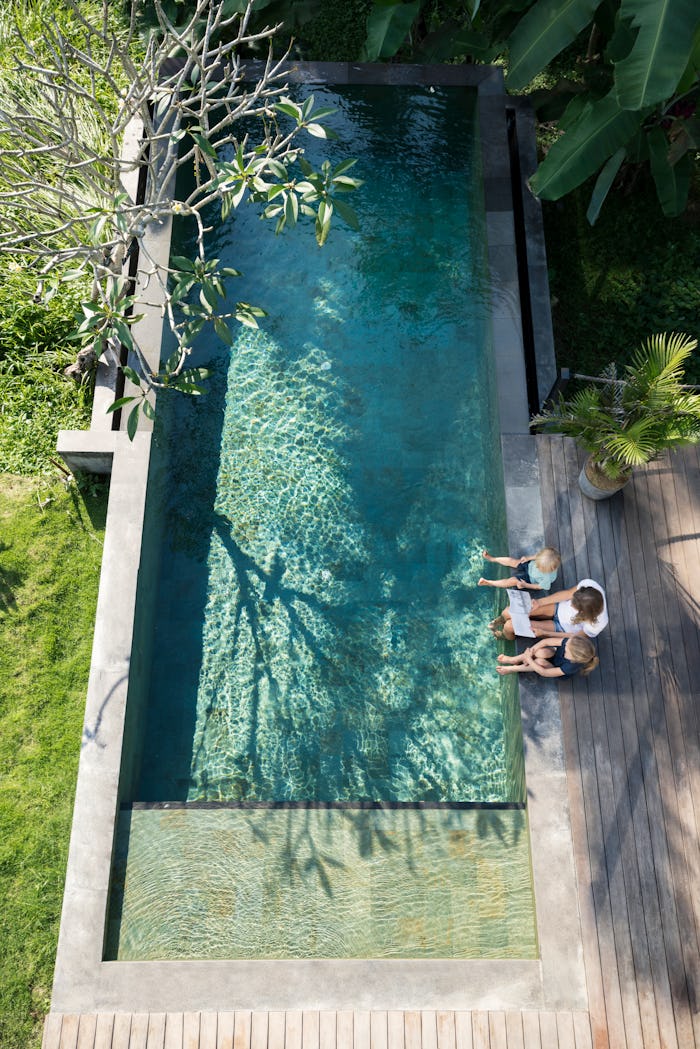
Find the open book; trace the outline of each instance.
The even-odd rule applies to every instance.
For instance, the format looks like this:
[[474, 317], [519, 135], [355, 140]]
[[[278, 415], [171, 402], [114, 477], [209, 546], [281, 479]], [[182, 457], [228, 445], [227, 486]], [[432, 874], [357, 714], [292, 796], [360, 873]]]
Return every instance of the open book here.
[[536, 636], [531, 626], [529, 617], [532, 601], [530, 594], [526, 590], [508, 588], [507, 592], [509, 596], [513, 630], [517, 636], [530, 637]]

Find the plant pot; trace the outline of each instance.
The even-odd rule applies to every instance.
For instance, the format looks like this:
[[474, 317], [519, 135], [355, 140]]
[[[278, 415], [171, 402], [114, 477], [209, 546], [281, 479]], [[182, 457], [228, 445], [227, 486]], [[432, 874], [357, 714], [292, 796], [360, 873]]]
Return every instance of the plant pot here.
[[601, 500], [609, 498], [622, 489], [630, 480], [631, 472], [617, 479], [613, 480], [600, 470], [593, 458], [588, 456], [580, 473], [578, 483], [583, 494], [593, 500]]

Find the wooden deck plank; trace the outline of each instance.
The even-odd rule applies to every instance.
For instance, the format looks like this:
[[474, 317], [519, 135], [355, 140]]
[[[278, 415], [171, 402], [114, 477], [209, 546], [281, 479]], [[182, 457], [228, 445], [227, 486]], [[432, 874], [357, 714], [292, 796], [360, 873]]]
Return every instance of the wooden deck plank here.
[[320, 1017], [318, 1011], [309, 1010], [305, 1010], [302, 1015], [302, 1045], [303, 1049], [319, 1049], [320, 1045]]
[[558, 1049], [576, 1049], [573, 1016], [571, 1012], [557, 1012], [556, 1017], [556, 1027], [558, 1043]]
[[508, 1049], [524, 1049], [524, 1042], [522, 1013], [514, 1011], [508, 1011], [505, 1015], [505, 1019], [507, 1035], [507, 1043]]
[[[285, 1049], [302, 1049], [303, 1023], [303, 1015], [301, 1010], [287, 1010], [285, 1013]], [[237, 1023], [238, 1021], [238, 1011], [237, 1013]]]
[[349, 1010], [337, 1011], [336, 1018], [336, 1029], [337, 1049], [353, 1049], [353, 1013]]
[[[234, 1042], [235, 1012], [231, 1011], [223, 1011], [218, 1013], [217, 1032], [217, 1049], [233, 1049]], [[255, 1048], [258, 1049], [267, 1049], [267, 1015], [265, 1012], [264, 1016], [265, 1028], [265, 1039], [263, 1043]]]
[[540, 1039], [543, 1049], [555, 1049], [558, 1045], [558, 1033], [556, 1013], [550, 1010], [544, 1010], [539, 1012]]
[[205, 1011], [200, 1014], [200, 1034], [199, 1049], [217, 1049], [218, 1013], [210, 1011]]
[[59, 1049], [62, 1021], [62, 1014], [56, 1013], [49, 1013], [45, 1018], [42, 1036], [42, 1044], [41, 1049]]
[[354, 1013], [354, 1022], [353, 1039], [354, 1049], [370, 1049], [370, 1013], [366, 1010], [356, 1010]]
[[456, 1049], [473, 1049], [473, 1037], [471, 1017], [471, 1013], [464, 1011], [455, 1011], [455, 1029]]
[[437, 1041], [437, 1049], [456, 1049], [455, 1017], [453, 1011], [438, 1011], [436, 1015]]
[[233, 1049], [250, 1049], [252, 1021], [252, 1012], [249, 1010], [236, 1010], [234, 1016], [234, 1028]]
[[183, 1012], [183, 1049], [198, 1049], [199, 1045], [200, 1021], [200, 1016], [199, 1012], [188, 1011], [190, 1012]]
[[285, 1039], [285, 1014], [281, 1011], [270, 1011], [268, 1018], [268, 1049], [284, 1049]]
[[421, 1049], [422, 1033], [421, 1015], [419, 1011], [412, 1010], [404, 1012], [404, 1029], [405, 1049]]
[[166, 1014], [165, 1037], [165, 1049], [183, 1049], [184, 1035], [184, 1014], [180, 1012]]
[[589, 1014], [578, 1011], [572, 1014], [575, 1037], [575, 1043], [576, 1049], [593, 1049], [593, 1043], [590, 1019]]
[[405, 1043], [404, 1016], [403, 1012], [395, 1010], [390, 1010], [387, 1015], [388, 1049], [404, 1049]]
[[132, 1014], [129, 1049], [146, 1049], [147, 1045], [149, 1014], [140, 1012]]
[[[98, 1013], [96, 1016], [96, 1027], [95, 1034], [94, 1049], [111, 1049], [112, 1041], [112, 1035], [114, 1023], [114, 1013]], [[180, 1044], [176, 1049], [182, 1049]]]
[[548, 1046], [543, 1047], [540, 1032], [539, 1014], [534, 1011], [526, 1011], [522, 1013], [523, 1029], [523, 1037], [525, 1049], [552, 1049]]
[[77, 1043], [80, 1018], [79, 1014], [64, 1014], [60, 1034], [60, 1049], [77, 1049]]
[[421, 1011], [421, 1045], [422, 1049], [437, 1049], [437, 1017], [435, 1011]]
[[84, 1014], [79, 1017], [79, 1025], [77, 1045], [77, 1049], [94, 1049], [95, 1043], [97, 1016], [96, 1014]]
[[[251, 1034], [250, 1043], [251, 1049], [267, 1049], [268, 1033], [268, 1013], [263, 1011], [253, 1011], [251, 1014]], [[219, 1014], [219, 1029], [221, 1029], [224, 1019], [224, 1014]]]
[[473, 1049], [490, 1049], [490, 1039], [489, 1016], [488, 1011], [476, 1010], [472, 1012], [472, 1025]]
[[[371, 1049], [388, 1049], [388, 1016], [386, 1011], [375, 1010], [371, 1012], [370, 1021], [370, 1043]], [[322, 1045], [321, 1049], [325, 1049]]]
[[490, 1049], [508, 1049], [507, 1044], [507, 1030], [505, 1016], [505, 1012], [501, 1011], [493, 1010], [489, 1012], [489, 1040]]
[[[150, 1013], [148, 1017], [147, 1035], [146, 1044], [147, 1049], [164, 1049], [165, 1035], [165, 1013], [160, 1012]], [[217, 1049], [214, 1043], [212, 1049]]]
[[111, 1049], [129, 1049], [130, 1036], [132, 1019], [131, 1014], [123, 1013], [116, 1013], [114, 1019]]
[[325, 1010], [320, 1012], [319, 1019], [319, 1037], [320, 1049], [336, 1049], [336, 1041], [337, 1033], [336, 1028], [337, 1024], [335, 1011]]

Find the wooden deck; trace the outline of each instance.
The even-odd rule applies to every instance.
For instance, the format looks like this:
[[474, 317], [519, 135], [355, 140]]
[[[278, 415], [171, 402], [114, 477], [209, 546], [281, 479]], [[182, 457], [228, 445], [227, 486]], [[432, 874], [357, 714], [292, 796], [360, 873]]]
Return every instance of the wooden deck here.
[[546, 541], [561, 548], [567, 586], [589, 575], [606, 587], [611, 625], [599, 638], [600, 669], [560, 690], [590, 1010], [594, 1045], [624, 1049], [700, 1049], [699, 981], [700, 881], [700, 742], [697, 723], [700, 694], [700, 463], [695, 447], [639, 471], [623, 493], [598, 505], [580, 496], [576, 481], [582, 458], [568, 438], [538, 437]]
[[590, 1014], [580, 1013], [526, 1012], [320, 1012], [252, 1013], [49, 1015], [42, 1049], [590, 1049], [700, 1049], [700, 733], [700, 459], [694, 447], [639, 472], [624, 493], [598, 505], [582, 498], [576, 483], [581, 459], [572, 441], [540, 436], [538, 443], [547, 542], [562, 550], [565, 586], [590, 575], [606, 587], [611, 625], [599, 638], [600, 668], [587, 679], [577, 679], [560, 690]]

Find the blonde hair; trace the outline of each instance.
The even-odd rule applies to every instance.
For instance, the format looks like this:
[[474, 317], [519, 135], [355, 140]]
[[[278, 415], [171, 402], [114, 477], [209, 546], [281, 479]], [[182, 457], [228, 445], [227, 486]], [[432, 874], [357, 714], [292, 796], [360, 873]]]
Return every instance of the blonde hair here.
[[535, 555], [534, 560], [537, 567], [543, 572], [552, 572], [557, 571], [561, 563], [561, 556], [558, 550], [552, 547], [544, 547]]
[[590, 638], [583, 634], [576, 634], [564, 643], [573, 662], [583, 664], [580, 673], [585, 676], [598, 666], [599, 660], [596, 654], [596, 649], [594, 644]]
[[573, 625], [584, 622], [593, 623], [604, 610], [604, 599], [600, 591], [593, 587], [585, 586], [576, 590], [571, 599], [571, 603], [577, 614], [572, 620]]

